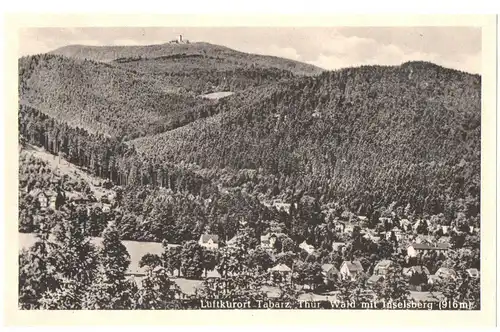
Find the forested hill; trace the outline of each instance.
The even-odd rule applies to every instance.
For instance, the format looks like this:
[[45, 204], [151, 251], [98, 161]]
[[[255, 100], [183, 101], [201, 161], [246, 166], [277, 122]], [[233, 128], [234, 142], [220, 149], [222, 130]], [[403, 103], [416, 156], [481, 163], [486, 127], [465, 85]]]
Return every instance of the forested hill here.
[[361, 213], [378, 205], [388, 205], [395, 201], [399, 204], [410, 204], [416, 212], [440, 213], [465, 200], [472, 206], [470, 214], [478, 213], [480, 176], [480, 113], [481, 77], [422, 62], [410, 62], [395, 67], [367, 66], [324, 73], [317, 77], [297, 79], [284, 84], [270, 86], [251, 102], [235, 107], [220, 117], [197, 121], [187, 126], [156, 136], [135, 140], [135, 148], [149, 156], [175, 162], [186, 161], [198, 164], [204, 168], [258, 169], [263, 174], [276, 176], [277, 181], [273, 192], [278, 194], [288, 190], [305, 190], [325, 201], [338, 200], [359, 208]]
[[108, 64], [89, 60], [72, 59], [58, 55], [42, 54], [19, 59], [19, 103], [34, 107], [69, 124], [111, 136], [119, 136], [128, 139], [163, 132], [189, 123], [198, 118], [213, 115], [219, 111], [219, 103], [199, 97], [200, 94], [222, 91], [238, 92], [294, 78], [291, 72], [274, 68], [244, 67], [234, 64], [230, 65], [220, 64], [220, 60], [195, 57], [171, 57], [137, 61], [120, 60]]
[[323, 69], [312, 65], [292, 60], [277, 57], [252, 54], [237, 51], [223, 46], [215, 45], [203, 42], [197, 42], [188, 44], [169, 44], [171, 43], [142, 46], [95, 46], [73, 45], [66, 46], [55, 50], [50, 53], [73, 58], [94, 60], [97, 61], [108, 62], [120, 59], [124, 60], [129, 59], [149, 59], [176, 55], [191, 56], [202, 56], [221, 60], [227, 65], [233, 64], [251, 66], [262, 68], [273, 68], [286, 70], [299, 75], [313, 75], [321, 73]]

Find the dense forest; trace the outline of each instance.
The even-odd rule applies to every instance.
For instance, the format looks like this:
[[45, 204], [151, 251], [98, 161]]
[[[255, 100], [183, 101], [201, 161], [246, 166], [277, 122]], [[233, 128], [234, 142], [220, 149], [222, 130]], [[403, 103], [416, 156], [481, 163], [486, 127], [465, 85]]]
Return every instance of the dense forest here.
[[124, 68], [130, 71], [154, 75], [161, 76], [161, 80], [170, 86], [176, 87], [186, 93], [202, 94], [219, 91], [239, 91], [260, 86], [264, 84], [275, 83], [285, 79], [289, 79], [294, 77], [292, 72], [280, 69], [272, 68], [263, 68], [252, 65], [242, 65], [236, 62], [230, 62], [224, 58], [215, 58], [204, 56], [198, 56], [181, 55], [165, 57], [142, 59], [121, 59], [114, 62], [121, 68]]
[[200, 107], [209, 106], [215, 102], [199, 98], [184, 96], [168, 91], [169, 85], [157, 78], [131, 72], [105, 64], [84, 60], [77, 60], [51, 55], [37, 55], [19, 59], [19, 87], [20, 103], [34, 107], [71, 125], [83, 127], [92, 132], [97, 132], [111, 136], [136, 137], [170, 129], [188, 122], [187, 117], [192, 117]]
[[187, 190], [195, 194], [199, 193], [202, 185], [209, 182], [185, 167], [168, 163], [158, 163], [137, 153], [133, 147], [116, 138], [108, 137], [98, 134], [92, 134], [83, 129], [70, 127], [66, 123], [58, 121], [31, 107], [21, 105], [19, 109], [19, 133], [22, 139], [20, 145], [27, 143], [42, 147], [52, 154], [60, 155], [75, 165], [83, 168], [91, 174], [99, 177], [108, 179], [118, 185], [145, 185], [149, 184], [160, 185], [173, 190]]
[[88, 132], [55, 120], [34, 108], [20, 105], [19, 132], [29, 143], [43, 147], [53, 154], [62, 154], [73, 164], [86, 168], [94, 175], [109, 179], [117, 185], [148, 185], [164, 187], [175, 192], [183, 190], [206, 198], [220, 188], [238, 188], [252, 196], [267, 199], [280, 198], [286, 201], [300, 200], [303, 195], [313, 197], [321, 205], [335, 203], [341, 210], [370, 216], [379, 209], [409, 207], [413, 213], [435, 215], [443, 213], [450, 223], [461, 213], [471, 220], [477, 220], [479, 215], [480, 123], [480, 77], [450, 70], [427, 63], [407, 63], [400, 67], [361, 67], [326, 73], [318, 77], [297, 79], [278, 85], [271, 84], [220, 100], [213, 115], [169, 132], [128, 142], [121, 139]]
[[[367, 66], [324, 72], [317, 67], [279, 58], [247, 54], [204, 43], [122, 47], [69, 46], [47, 54], [19, 59], [19, 232], [36, 234], [36, 245], [20, 253], [19, 304], [23, 309], [151, 309], [188, 308], [192, 306], [170, 276], [201, 281], [195, 299], [263, 299], [268, 295], [261, 290], [264, 284], [280, 289], [280, 298], [295, 302], [302, 291], [336, 291], [338, 300], [365, 300], [363, 290], [372, 290], [382, 300], [409, 300], [411, 286], [440, 291], [447, 300], [479, 300], [479, 279], [467, 273], [468, 269], [480, 269], [480, 207], [481, 77], [422, 62], [410, 62], [397, 66]], [[163, 255], [145, 255], [139, 264], [151, 267], [139, 288], [124, 276], [130, 259], [121, 240], [164, 242]], [[337, 266], [356, 260], [364, 271], [357, 280], [341, 279], [325, 282], [323, 264]], [[279, 263], [293, 268], [292, 285], [261, 277]], [[394, 267], [376, 287], [366, 281], [381, 260], [392, 260]], [[410, 256], [407, 250], [412, 243], [446, 246], [446, 253], [434, 249], [429, 255]], [[458, 273], [454, 282], [427, 283], [441, 267]], [[218, 235], [218, 249], [213, 253], [196, 243], [203, 234]], [[202, 94], [227, 91], [235, 94], [216, 100], [203, 99]], [[277, 234], [274, 248], [264, 248], [261, 235]], [[424, 265], [429, 271], [405, 277], [402, 270]], [[39, 193], [53, 201], [54, 207], [41, 206]], [[103, 245], [97, 249], [89, 239], [103, 236]], [[206, 278], [207, 271], [218, 271], [221, 279]]]
[[199, 97], [200, 94], [222, 91], [236, 92], [282, 81], [294, 77], [290, 72], [273, 68], [256, 68], [222, 64], [215, 59], [203, 58], [194, 62], [191, 57], [182, 57], [178, 59], [155, 59], [124, 62], [124, 60], [111, 64], [85, 60], [72, 59], [53, 55], [44, 54], [20, 58], [19, 63], [19, 87], [20, 103], [34, 107], [51, 116], [55, 116], [71, 125], [82, 127], [90, 131], [130, 139], [141, 136], [164, 132], [187, 124], [197, 119], [218, 113], [222, 107], [217, 100], [209, 100]]
[[[325, 202], [340, 201], [362, 214], [370, 214], [375, 208], [396, 202], [397, 207], [409, 204], [416, 213], [436, 214], [451, 211], [459, 200], [469, 201], [468, 216], [479, 214], [480, 156], [480, 77], [444, 68], [429, 63], [411, 62], [395, 67], [373, 66], [347, 69], [325, 73], [317, 77], [297, 79], [284, 84], [268, 86], [253, 97], [248, 96], [243, 103], [219, 115], [155, 136], [145, 137], [132, 142], [141, 153], [174, 163], [182, 161], [198, 164], [201, 168], [211, 168], [240, 170], [251, 169], [266, 177], [275, 177], [275, 195], [305, 191]], [[253, 182], [252, 187], [260, 184]]]

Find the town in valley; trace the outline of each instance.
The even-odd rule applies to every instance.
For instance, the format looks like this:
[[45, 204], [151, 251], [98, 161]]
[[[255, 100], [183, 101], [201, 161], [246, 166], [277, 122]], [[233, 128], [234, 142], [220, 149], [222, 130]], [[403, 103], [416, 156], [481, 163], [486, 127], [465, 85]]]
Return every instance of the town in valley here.
[[357, 66], [330, 71], [311, 64], [283, 58], [240, 52], [228, 47], [190, 40], [181, 35], [160, 45], [134, 46], [100, 46], [68, 45], [50, 52], [19, 57], [19, 308], [79, 310], [188, 309], [480, 310], [480, 156], [481, 76], [423, 61], [411, 61], [393, 66]]

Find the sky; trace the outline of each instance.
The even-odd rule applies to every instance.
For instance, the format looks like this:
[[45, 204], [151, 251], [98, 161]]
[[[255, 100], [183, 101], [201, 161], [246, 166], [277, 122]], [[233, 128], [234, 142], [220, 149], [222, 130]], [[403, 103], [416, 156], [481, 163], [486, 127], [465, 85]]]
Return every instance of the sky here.
[[72, 44], [93, 45], [138, 45], [161, 44], [174, 39], [180, 34], [192, 42], [201, 41], [225, 46], [244, 52], [277, 56], [309, 63], [330, 70], [354, 66], [374, 64], [383, 65], [398, 65], [404, 62], [417, 60], [428, 61], [447, 67], [474, 73], [481, 73], [481, 29], [474, 27], [319, 27], [315, 28], [259, 27], [212, 28], [202, 27], [163, 28], [155, 27], [150, 28], [126, 27], [122, 28], [37, 28], [21, 29], [19, 37], [19, 56], [48, 52], [56, 48]]

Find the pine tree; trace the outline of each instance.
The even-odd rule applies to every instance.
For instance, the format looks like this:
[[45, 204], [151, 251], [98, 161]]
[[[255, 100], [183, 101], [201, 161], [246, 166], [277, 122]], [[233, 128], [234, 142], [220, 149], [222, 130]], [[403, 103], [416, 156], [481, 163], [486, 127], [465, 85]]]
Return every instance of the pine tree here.
[[400, 301], [408, 300], [410, 295], [409, 284], [402, 275], [402, 271], [401, 267], [394, 265], [389, 268], [380, 287], [376, 287], [374, 290], [376, 293], [378, 298], [384, 302], [402, 302]]
[[183, 245], [181, 253], [181, 271], [183, 275], [187, 278], [200, 278], [203, 272], [203, 248], [197, 242], [193, 241], [188, 241]]
[[130, 263], [130, 256], [125, 247], [121, 242], [114, 223], [110, 223], [103, 233], [103, 243], [100, 252], [100, 263], [99, 272], [94, 282], [85, 296], [84, 307], [88, 309], [98, 309], [102, 310], [117, 309], [123, 310], [132, 308], [134, 304], [134, 298], [137, 288], [134, 281], [126, 280], [125, 273]]
[[82, 309], [85, 295], [95, 280], [97, 272], [98, 262], [97, 251], [88, 238], [84, 235], [85, 215], [82, 211], [77, 211], [72, 213], [67, 220], [59, 222], [53, 230], [56, 242], [56, 247], [50, 251], [50, 259], [55, 262], [55, 267], [58, 272], [58, 285], [57, 289], [45, 293], [42, 307], [45, 309]]
[[142, 286], [136, 294], [135, 301], [135, 305], [134, 309], [177, 309], [181, 306], [178, 300], [182, 295], [182, 293], [177, 285], [169, 279], [166, 270], [162, 267], [159, 266], [148, 272], [147, 276], [142, 281]]
[[57, 285], [57, 279], [55, 263], [49, 252], [55, 245], [48, 240], [48, 233], [43, 232], [44, 229], [42, 224], [42, 233], [38, 234], [38, 240], [31, 248], [22, 251], [19, 256], [19, 307], [22, 309], [39, 309], [41, 305], [40, 301], [45, 293], [54, 290]]

